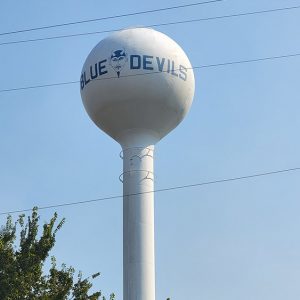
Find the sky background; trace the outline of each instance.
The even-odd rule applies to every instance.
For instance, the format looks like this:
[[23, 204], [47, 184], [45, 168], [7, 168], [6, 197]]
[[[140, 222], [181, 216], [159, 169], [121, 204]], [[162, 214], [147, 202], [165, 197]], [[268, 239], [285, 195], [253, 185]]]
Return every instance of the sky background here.
[[[300, 171], [258, 178], [160, 193], [155, 196], [156, 268], [156, 288], [157, 300], [167, 299], [246, 300], [295, 300], [300, 298]], [[300, 167], [299, 115], [300, 109], [300, 57], [286, 59], [195, 70], [196, 92], [192, 108], [182, 124], [156, 145], [155, 171], [156, 189], [295, 167]], [[122, 162], [119, 158], [120, 146], [96, 127], [87, 116], [80, 99], [79, 84], [64, 86], [0, 93], [0, 212], [92, 199], [122, 194], [122, 185], [117, 178], [122, 172]], [[182, 46], [194, 66], [296, 53], [300, 52], [299, 27], [300, 9], [287, 11], [155, 28], [171, 37]], [[66, 223], [58, 235], [53, 255], [57, 256], [58, 263], [65, 263], [83, 271], [85, 277], [99, 271], [103, 275], [93, 283], [106, 294], [115, 292], [118, 299], [122, 299], [122, 198], [94, 203], [56, 209], [61, 217], [66, 217]], [[79, 80], [82, 66], [91, 49], [108, 34], [86, 36], [39, 42], [0, 46], [0, 89]], [[190, 3], [177, 0], [173, 1], [39, 1], [3, 1], [0, 12], [0, 32], [101, 17]], [[225, 0], [218, 3], [176, 10], [0, 37], [0, 42], [82, 32], [107, 30], [139, 25], [145, 25], [282, 7], [300, 5], [300, 1], [288, 0]], [[43, 222], [50, 219], [55, 209], [39, 211]], [[1, 215], [0, 223], [4, 224], [6, 216]]]

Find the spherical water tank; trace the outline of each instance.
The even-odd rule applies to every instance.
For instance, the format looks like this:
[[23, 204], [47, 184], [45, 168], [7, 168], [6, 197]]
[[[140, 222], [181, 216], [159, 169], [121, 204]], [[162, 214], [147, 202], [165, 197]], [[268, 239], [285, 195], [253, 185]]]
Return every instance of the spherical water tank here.
[[194, 74], [189, 60], [184, 52], [177, 43], [164, 34], [149, 28], [132, 28], [122, 30], [113, 34], [99, 42], [89, 54], [83, 66], [80, 81], [81, 94], [85, 108], [89, 115], [96, 125], [116, 140], [122, 144], [124, 138], [134, 132], [144, 133], [152, 136], [155, 141], [159, 140], [178, 125], [190, 109], [194, 93]]

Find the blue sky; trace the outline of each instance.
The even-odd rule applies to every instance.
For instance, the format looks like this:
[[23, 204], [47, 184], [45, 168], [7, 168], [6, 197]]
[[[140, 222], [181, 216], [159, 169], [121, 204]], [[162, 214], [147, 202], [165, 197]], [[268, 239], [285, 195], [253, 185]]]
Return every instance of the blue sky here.
[[[223, 300], [300, 299], [300, 254], [299, 215], [300, 173], [295, 172], [242, 181], [220, 184], [156, 194], [155, 206], [156, 238], [156, 272], [157, 298]], [[156, 189], [300, 166], [300, 143], [299, 139], [300, 117], [299, 75], [300, 57], [288, 59], [195, 70], [196, 92], [192, 108], [183, 123], [157, 145], [155, 167]], [[78, 85], [65, 86], [12, 92], [0, 93], [0, 195], [2, 212], [27, 208], [122, 194], [122, 186], [117, 177], [122, 173], [122, 162], [119, 158], [120, 146], [99, 130], [89, 119], [82, 105]], [[300, 52], [299, 27], [300, 9], [291, 11], [155, 28], [168, 35], [180, 44], [195, 66]], [[57, 256], [58, 262], [73, 266], [87, 276], [100, 270], [103, 276], [95, 282], [95, 287], [107, 293], [114, 291], [122, 300], [122, 200], [117, 199], [90, 204], [56, 209], [60, 215], [68, 220], [58, 236], [56, 247], [52, 254]], [[22, 44], [0, 46], [0, 89], [77, 80], [86, 57], [90, 51], [106, 34]], [[0, 14], [1, 32], [183, 4], [189, 2], [171, 1], [70, 1], [26, 1], [2, 3]], [[249, 1], [225, 0], [219, 3], [172, 11], [98, 22], [82, 25], [0, 37], [0, 42], [55, 35], [121, 28], [281, 7], [300, 5], [300, 1], [258, 0]], [[55, 210], [41, 211], [42, 221], [49, 219]], [[1, 224], [6, 220], [1, 215]]]

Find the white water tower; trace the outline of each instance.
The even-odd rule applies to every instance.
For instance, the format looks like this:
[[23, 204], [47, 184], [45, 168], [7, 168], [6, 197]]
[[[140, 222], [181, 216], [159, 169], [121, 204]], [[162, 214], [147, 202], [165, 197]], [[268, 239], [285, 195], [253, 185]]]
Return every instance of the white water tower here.
[[121, 177], [123, 185], [123, 300], [155, 300], [155, 294], [154, 220], [154, 176], [153, 167], [154, 145], [180, 123], [190, 109], [194, 93], [194, 75], [188, 58], [178, 44], [164, 34], [148, 28], [133, 28], [122, 30], [113, 34], [99, 42], [87, 57], [82, 70], [80, 81], [81, 95], [85, 109], [96, 125], [118, 142], [122, 146], [123, 172]]

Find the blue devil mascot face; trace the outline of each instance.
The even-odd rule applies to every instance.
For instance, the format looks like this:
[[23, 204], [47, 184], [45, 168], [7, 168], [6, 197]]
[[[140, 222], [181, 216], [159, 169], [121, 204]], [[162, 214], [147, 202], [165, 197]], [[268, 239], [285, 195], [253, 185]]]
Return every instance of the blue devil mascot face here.
[[117, 73], [118, 77], [120, 77], [120, 72], [122, 68], [123, 68], [127, 61], [127, 55], [125, 51], [125, 49], [121, 49], [113, 51], [110, 57], [109, 61], [111, 66]]

